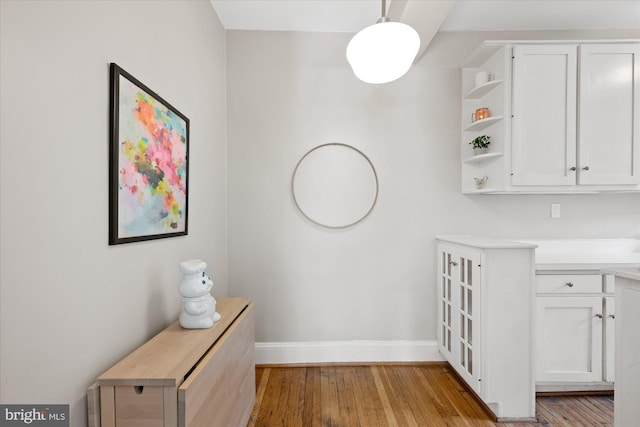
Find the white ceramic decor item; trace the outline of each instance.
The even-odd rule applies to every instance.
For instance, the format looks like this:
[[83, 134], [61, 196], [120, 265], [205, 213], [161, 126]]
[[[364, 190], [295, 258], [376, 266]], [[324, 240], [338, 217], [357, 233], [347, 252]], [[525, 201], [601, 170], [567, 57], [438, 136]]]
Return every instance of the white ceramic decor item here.
[[215, 311], [216, 307], [216, 300], [211, 296], [210, 291], [213, 286], [213, 282], [205, 272], [207, 265], [204, 261], [197, 259], [180, 262], [179, 267], [183, 277], [179, 285], [179, 291], [183, 298], [183, 308], [179, 318], [180, 325], [184, 328], [191, 329], [200, 329], [209, 328], [222, 317]]
[[481, 178], [474, 177], [475, 182], [477, 190], [478, 189], [483, 189], [488, 178], [488, 177], [489, 176], [485, 175]]
[[490, 72], [486, 71], [481, 71], [475, 74], [475, 86], [477, 87], [485, 84], [494, 79], [494, 74]]

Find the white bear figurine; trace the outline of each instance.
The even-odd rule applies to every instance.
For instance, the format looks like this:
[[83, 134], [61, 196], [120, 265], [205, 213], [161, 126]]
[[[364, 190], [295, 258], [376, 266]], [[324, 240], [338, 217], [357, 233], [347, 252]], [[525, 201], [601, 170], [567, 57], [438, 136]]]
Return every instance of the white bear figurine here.
[[179, 265], [183, 277], [179, 285], [179, 291], [183, 298], [183, 309], [179, 317], [180, 324], [183, 328], [192, 329], [202, 329], [209, 328], [222, 317], [215, 311], [216, 307], [216, 300], [209, 294], [214, 282], [206, 275], [205, 270], [207, 266], [206, 262], [198, 259], [182, 261]]

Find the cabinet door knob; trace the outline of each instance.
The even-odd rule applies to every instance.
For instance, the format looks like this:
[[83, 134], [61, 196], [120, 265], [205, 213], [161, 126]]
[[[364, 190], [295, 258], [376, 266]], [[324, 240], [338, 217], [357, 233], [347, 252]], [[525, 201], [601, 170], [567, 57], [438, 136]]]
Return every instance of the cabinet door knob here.
[[613, 314], [612, 314], [607, 317], [614, 319], [615, 319], [615, 315]]
[[572, 167], [570, 167], [569, 170], [574, 171], [576, 171], [577, 168], [574, 166]]
[[571, 287], [575, 286], [574, 285], [572, 282], [568, 282], [567, 281], [566, 286]]
[[603, 315], [599, 313], [594, 315], [596, 316], [595, 317], [599, 318], [600, 319], [604, 318], [603, 317]]
[[581, 169], [587, 171], [590, 169], [589, 166], [585, 166]]
[[450, 261], [449, 264], [455, 266], [459, 265], [458, 264], [458, 263], [454, 261]]

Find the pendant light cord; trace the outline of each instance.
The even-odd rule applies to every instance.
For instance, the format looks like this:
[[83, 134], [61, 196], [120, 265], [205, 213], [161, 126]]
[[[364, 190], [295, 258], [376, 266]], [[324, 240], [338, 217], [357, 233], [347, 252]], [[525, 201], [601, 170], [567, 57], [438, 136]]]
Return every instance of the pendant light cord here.
[[381, 17], [375, 22], [378, 23], [389, 22], [390, 20], [386, 15], [386, 0], [382, 0], [382, 10]]

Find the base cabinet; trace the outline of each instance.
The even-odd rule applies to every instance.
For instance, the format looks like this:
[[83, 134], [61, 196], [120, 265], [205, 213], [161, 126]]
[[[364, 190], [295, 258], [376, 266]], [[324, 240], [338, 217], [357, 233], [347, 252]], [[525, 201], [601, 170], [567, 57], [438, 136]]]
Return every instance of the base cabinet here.
[[243, 427], [247, 425], [255, 400], [254, 323], [254, 307], [246, 298], [219, 298], [216, 310], [221, 314], [221, 319], [208, 329], [183, 329], [177, 321], [99, 377], [88, 393], [89, 427], [205, 427], [214, 426]]
[[616, 356], [615, 363], [619, 370], [618, 380], [615, 385], [614, 425], [620, 427], [637, 426], [640, 419], [640, 337], [638, 330], [640, 323], [640, 275], [637, 268], [615, 271], [616, 291], [615, 295], [618, 321], [615, 329], [616, 337]]
[[438, 244], [438, 339], [439, 351], [459, 375], [494, 414], [498, 420], [535, 420], [535, 398], [533, 365], [532, 314], [533, 308], [534, 246], [510, 242], [450, 236], [440, 236]]
[[537, 331], [537, 381], [542, 382], [595, 382], [602, 381], [602, 335], [603, 320], [602, 316], [603, 308], [602, 299], [598, 297], [541, 297], [537, 298], [537, 311], [536, 316], [539, 320]]
[[536, 301], [536, 373], [537, 391], [572, 391], [612, 389], [614, 376], [613, 362], [615, 321], [614, 298], [605, 292], [606, 277], [599, 274], [585, 274], [579, 271], [560, 274], [537, 274], [536, 279], [537, 296]]

